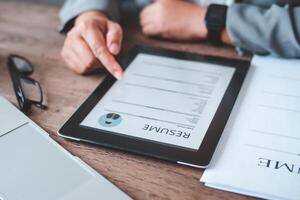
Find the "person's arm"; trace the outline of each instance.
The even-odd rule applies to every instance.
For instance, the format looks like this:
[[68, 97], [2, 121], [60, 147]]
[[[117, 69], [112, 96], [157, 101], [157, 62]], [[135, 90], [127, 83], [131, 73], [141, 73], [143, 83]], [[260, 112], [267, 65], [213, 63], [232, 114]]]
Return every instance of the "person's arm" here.
[[101, 11], [108, 15], [110, 19], [115, 20], [117, 20], [119, 16], [118, 15], [119, 13], [117, 0], [66, 0], [62, 8], [59, 13], [60, 20], [60, 24], [59, 31], [62, 33], [66, 33], [73, 27], [76, 17], [85, 12], [95, 10]]
[[283, 57], [291, 58], [300, 57], [300, 7], [292, 7], [290, 6], [282, 7], [274, 5], [267, 9], [247, 4], [233, 4], [228, 9], [226, 24], [226, 31], [233, 45], [257, 54], [271, 54]]
[[[300, 34], [300, 7], [282, 7], [274, 5], [268, 9], [248, 4], [233, 4], [228, 9], [226, 23], [226, 28], [222, 34], [222, 41], [227, 44], [231, 44], [254, 53], [261, 54], [271, 54], [286, 57], [300, 57], [300, 44], [299, 40]], [[204, 21], [207, 10], [206, 7], [201, 6], [182, 1], [164, 1], [160, 0], [144, 8], [140, 15], [140, 23], [145, 34], [151, 36], [160, 36], [166, 38], [184, 40], [202, 39], [207, 39], [207, 29]]]

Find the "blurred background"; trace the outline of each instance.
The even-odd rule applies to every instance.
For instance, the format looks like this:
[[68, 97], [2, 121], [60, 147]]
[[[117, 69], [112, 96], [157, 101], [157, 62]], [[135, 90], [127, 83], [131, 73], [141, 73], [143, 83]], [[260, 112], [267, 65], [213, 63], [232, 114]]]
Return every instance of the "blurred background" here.
[[60, 5], [65, 1], [63, 0], [0, 0], [1, 1], [12, 1], [27, 2], [33, 2], [40, 3], [49, 4], [56, 5]]

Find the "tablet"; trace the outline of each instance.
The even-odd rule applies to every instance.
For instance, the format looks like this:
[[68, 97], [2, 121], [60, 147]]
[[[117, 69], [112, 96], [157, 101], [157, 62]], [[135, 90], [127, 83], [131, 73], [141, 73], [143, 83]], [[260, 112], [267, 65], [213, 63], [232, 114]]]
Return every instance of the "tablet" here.
[[220, 138], [249, 67], [250, 63], [246, 61], [207, 56], [141, 46], [136, 46], [129, 53], [118, 60], [125, 71], [124, 77], [117, 82], [110, 74], [105, 79], [88, 98], [58, 132], [62, 137], [98, 144], [104, 146], [163, 159], [200, 168], [206, 167], [209, 163]]

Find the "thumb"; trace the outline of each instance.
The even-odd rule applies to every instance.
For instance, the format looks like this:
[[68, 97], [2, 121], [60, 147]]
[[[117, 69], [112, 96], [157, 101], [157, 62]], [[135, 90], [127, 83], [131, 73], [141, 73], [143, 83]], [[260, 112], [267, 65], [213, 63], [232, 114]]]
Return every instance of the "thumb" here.
[[122, 41], [123, 35], [122, 30], [119, 24], [109, 21], [107, 24], [107, 30], [106, 39], [107, 47], [112, 54], [116, 55], [120, 52]]

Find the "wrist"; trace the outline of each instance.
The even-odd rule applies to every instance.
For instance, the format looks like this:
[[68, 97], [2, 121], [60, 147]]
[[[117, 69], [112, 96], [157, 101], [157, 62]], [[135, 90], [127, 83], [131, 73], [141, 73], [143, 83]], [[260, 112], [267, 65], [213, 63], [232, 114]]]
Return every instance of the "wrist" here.
[[199, 6], [197, 12], [199, 13], [199, 17], [196, 18], [198, 22], [195, 24], [199, 24], [200, 21], [200, 25], [199, 26], [195, 26], [193, 27], [197, 27], [196, 36], [199, 39], [206, 39], [208, 34], [208, 32], [205, 22], [205, 18], [207, 11], [207, 7], [205, 7]]
[[104, 13], [100, 11], [94, 10], [90, 10], [92, 11], [87, 11], [79, 15], [75, 20], [75, 25], [84, 21], [91, 19], [108, 19], [108, 18], [105, 13]]
[[227, 31], [225, 30], [227, 29], [224, 29], [221, 34], [221, 41], [225, 44], [229, 44], [227, 45], [232, 44], [231, 40]]
[[206, 39], [208, 34], [208, 32], [205, 22], [205, 18], [207, 11], [207, 7], [202, 7], [201, 10], [202, 8], [201, 13], [202, 13], [201, 20], [201, 26], [200, 24], [201, 30], [200, 35], [200, 39]]

